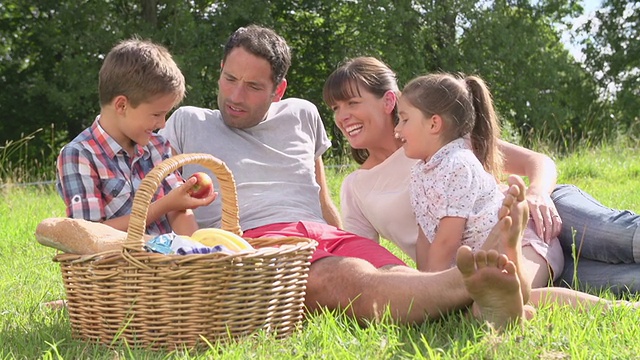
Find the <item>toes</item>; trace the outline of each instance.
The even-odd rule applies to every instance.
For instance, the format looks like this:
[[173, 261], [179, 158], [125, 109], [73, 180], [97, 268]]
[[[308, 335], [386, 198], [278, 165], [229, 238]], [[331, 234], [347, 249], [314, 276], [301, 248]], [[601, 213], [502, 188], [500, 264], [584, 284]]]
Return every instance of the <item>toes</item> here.
[[476, 269], [476, 265], [474, 259], [474, 254], [469, 246], [461, 246], [458, 250], [456, 256], [456, 264], [461, 273], [465, 276], [468, 276], [474, 273]]
[[[510, 213], [510, 206], [512, 205], [508, 205], [503, 202], [503, 204], [500, 208], [498, 212], [498, 219], [501, 219], [509, 215]], [[510, 197], [509, 195], [508, 197]]]
[[480, 250], [476, 252], [474, 256], [477, 269], [479, 270], [488, 266], [487, 261], [487, 252], [482, 250]]
[[510, 184], [505, 197], [505, 201], [510, 201], [509, 204], [510, 205], [519, 197], [520, 193], [520, 188], [515, 184]]
[[497, 267], [498, 259], [498, 258], [500, 254], [496, 251], [494, 250], [490, 250], [486, 252], [486, 262], [487, 266], [492, 267]]
[[523, 179], [519, 176], [515, 175], [510, 175], [507, 181], [510, 186], [509, 193], [512, 193], [512, 191], [516, 191], [517, 192], [513, 195], [519, 200], [517, 201], [523, 201], [525, 197], [525, 192], [526, 186]]
[[511, 186], [508, 191], [505, 195], [504, 199], [503, 199], [501, 208], [499, 210], [498, 217], [499, 219], [504, 217], [505, 216], [509, 215], [509, 214], [511, 207], [516, 201], [517, 194], [511, 194]]
[[499, 254], [499, 255], [496, 262], [497, 266], [499, 269], [503, 269], [509, 261], [508, 257], [504, 254]]
[[499, 220], [498, 224], [496, 226], [503, 232], [508, 232], [508, 231], [512, 225], [512, 223], [513, 221], [511, 216], [507, 216]]
[[520, 202], [520, 201], [524, 200], [524, 192], [518, 185], [512, 184], [514, 185], [510, 185], [508, 192], [509, 196], [510, 194], [514, 199], [514, 203]]
[[515, 275], [517, 270], [515, 263], [512, 261], [507, 261], [507, 263], [501, 268], [509, 274], [511, 275]]
[[525, 186], [524, 180], [520, 176], [515, 174], [512, 174], [508, 176], [507, 183], [510, 185], [515, 185], [519, 187], [520, 188], [524, 188]]
[[526, 320], [531, 320], [534, 318], [536, 314], [536, 310], [533, 306], [529, 305], [524, 305], [523, 310], [524, 316]]

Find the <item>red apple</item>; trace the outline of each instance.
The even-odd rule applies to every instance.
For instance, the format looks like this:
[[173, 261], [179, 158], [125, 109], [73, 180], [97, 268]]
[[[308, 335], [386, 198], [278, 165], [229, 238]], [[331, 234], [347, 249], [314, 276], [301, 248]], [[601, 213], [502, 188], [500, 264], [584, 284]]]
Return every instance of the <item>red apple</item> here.
[[209, 175], [203, 172], [197, 172], [191, 175], [189, 179], [195, 177], [197, 180], [196, 184], [191, 187], [188, 191], [188, 194], [193, 197], [200, 199], [205, 198], [211, 194], [214, 189], [212, 180]]

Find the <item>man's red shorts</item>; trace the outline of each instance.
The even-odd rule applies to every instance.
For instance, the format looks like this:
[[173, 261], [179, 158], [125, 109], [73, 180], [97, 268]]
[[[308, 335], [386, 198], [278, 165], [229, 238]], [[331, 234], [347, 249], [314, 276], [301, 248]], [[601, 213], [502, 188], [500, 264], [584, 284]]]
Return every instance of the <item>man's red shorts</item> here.
[[295, 223], [279, 223], [267, 225], [245, 231], [243, 236], [249, 238], [272, 237], [288, 237], [288, 236], [309, 238], [318, 241], [318, 246], [311, 259], [312, 263], [320, 259], [331, 256], [350, 257], [359, 258], [367, 261], [377, 268], [388, 265], [406, 265], [405, 263], [382, 246], [374, 241], [345, 231], [326, 224], [302, 221]]

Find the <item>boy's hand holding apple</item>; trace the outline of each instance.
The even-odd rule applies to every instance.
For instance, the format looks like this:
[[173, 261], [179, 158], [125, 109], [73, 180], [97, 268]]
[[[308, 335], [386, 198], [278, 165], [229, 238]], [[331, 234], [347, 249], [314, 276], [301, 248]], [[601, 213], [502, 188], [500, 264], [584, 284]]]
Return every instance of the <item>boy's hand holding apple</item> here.
[[196, 183], [186, 192], [191, 196], [195, 198], [202, 199], [207, 197], [213, 193], [214, 189], [212, 180], [209, 175], [203, 172], [197, 172], [191, 175], [189, 179], [196, 178]]
[[205, 173], [199, 173], [203, 175], [196, 175], [197, 173], [188, 178], [183, 185], [173, 190], [166, 196], [160, 199], [169, 209], [165, 211], [178, 211], [188, 209], [193, 209], [211, 204], [217, 198], [217, 192], [215, 192], [211, 178]]

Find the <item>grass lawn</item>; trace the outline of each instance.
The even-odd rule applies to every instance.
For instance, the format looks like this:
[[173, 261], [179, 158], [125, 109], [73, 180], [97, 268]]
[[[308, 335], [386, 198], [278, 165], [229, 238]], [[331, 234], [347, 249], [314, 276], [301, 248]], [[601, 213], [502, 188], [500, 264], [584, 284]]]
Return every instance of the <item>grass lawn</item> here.
[[[66, 312], [43, 309], [40, 303], [65, 297], [58, 265], [51, 260], [56, 251], [36, 243], [33, 234], [36, 226], [43, 218], [64, 216], [63, 204], [52, 188], [12, 188], [0, 189], [0, 260], [0, 359], [153, 359], [166, 358], [177, 359], [212, 358], [235, 359], [498, 359], [627, 359], [640, 358], [640, 312], [626, 308], [604, 311], [598, 308], [583, 312], [567, 308], [541, 308], [534, 319], [520, 329], [514, 329], [497, 335], [482, 324], [468, 318], [462, 313], [454, 313], [441, 320], [415, 326], [397, 325], [387, 321], [361, 326], [335, 312], [308, 316], [301, 330], [286, 339], [278, 340], [260, 332], [253, 337], [226, 344], [213, 344], [210, 349], [155, 352], [129, 348], [121, 344], [111, 348], [86, 343], [71, 338], [69, 319]], [[561, 183], [572, 183], [578, 185], [609, 206], [640, 212], [640, 158], [636, 149], [605, 148], [596, 151], [580, 153], [558, 160]], [[340, 183], [346, 172], [329, 170], [328, 176], [336, 201]], [[605, 292], [600, 295], [611, 298], [610, 294]]]

